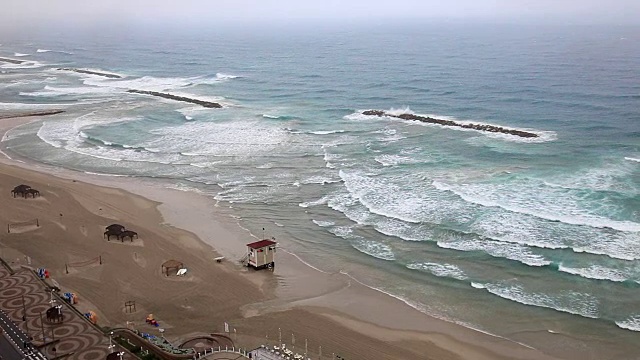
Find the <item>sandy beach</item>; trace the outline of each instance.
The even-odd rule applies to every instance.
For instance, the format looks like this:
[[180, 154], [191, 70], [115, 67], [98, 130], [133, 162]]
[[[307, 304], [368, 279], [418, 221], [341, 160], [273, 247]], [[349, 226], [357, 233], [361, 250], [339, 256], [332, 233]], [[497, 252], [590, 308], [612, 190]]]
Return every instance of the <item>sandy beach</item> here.
[[[551, 359], [555, 357], [524, 345], [431, 317], [382, 292], [372, 289], [342, 273], [325, 273], [306, 265], [304, 259], [283, 249], [278, 250], [275, 270], [258, 272], [242, 267], [237, 260], [244, 255], [246, 243], [256, 240], [256, 236], [238, 226], [231, 213], [204, 195], [166, 188], [159, 182], [134, 178], [99, 176], [55, 168], [18, 158], [7, 149], [0, 149], [0, 192], [4, 198], [0, 212], [1, 225], [38, 220], [39, 227], [25, 226], [0, 236], [0, 256], [15, 267], [30, 262], [33, 267], [46, 267], [64, 291], [76, 292], [80, 300], [78, 306], [83, 311], [96, 311], [101, 326], [117, 327], [132, 321], [137, 329], [150, 332], [158, 331], [143, 322], [148, 313], [152, 313], [164, 329], [167, 339], [178, 342], [193, 335], [223, 331], [225, 321], [235, 330], [236, 344], [248, 348], [266, 343], [277, 344], [279, 328], [284, 342], [291, 345], [294, 333], [296, 350], [304, 349], [305, 338], [312, 358], [317, 358], [319, 346], [325, 359], [336, 353], [347, 359]], [[112, 223], [119, 223], [139, 233], [139, 239], [107, 241], [103, 236], [104, 227]], [[171, 259], [182, 261], [189, 272], [183, 277], [166, 277], [161, 270], [162, 263]], [[13, 198], [9, 192], [16, 186], [25, 183], [39, 190], [41, 196], [34, 199]], [[0, 134], [23, 123], [37, 121], [38, 117], [0, 118]], [[136, 301], [136, 312], [124, 312], [124, 302]], [[68, 267], [97, 258], [103, 259], [84, 266]], [[220, 255], [226, 258], [220, 264], [213, 260]]]

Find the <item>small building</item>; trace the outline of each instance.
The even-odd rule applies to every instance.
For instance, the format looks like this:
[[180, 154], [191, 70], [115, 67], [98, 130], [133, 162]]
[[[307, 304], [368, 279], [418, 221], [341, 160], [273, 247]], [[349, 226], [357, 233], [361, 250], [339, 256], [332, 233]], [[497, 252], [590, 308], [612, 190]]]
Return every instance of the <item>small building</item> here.
[[247, 244], [248, 249], [247, 258], [247, 266], [255, 268], [255, 269], [272, 268], [275, 266], [274, 259], [274, 255], [276, 251], [276, 242], [274, 241], [265, 239], [255, 242]]

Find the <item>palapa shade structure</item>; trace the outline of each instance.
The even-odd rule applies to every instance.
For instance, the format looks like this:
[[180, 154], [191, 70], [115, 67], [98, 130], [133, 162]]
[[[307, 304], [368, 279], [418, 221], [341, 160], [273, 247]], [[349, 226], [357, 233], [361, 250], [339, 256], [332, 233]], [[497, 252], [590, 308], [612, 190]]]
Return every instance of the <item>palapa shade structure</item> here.
[[168, 260], [162, 264], [162, 272], [166, 274], [166, 276], [169, 276], [169, 271], [173, 269], [177, 272], [178, 270], [183, 268], [184, 264], [182, 262], [175, 260]]

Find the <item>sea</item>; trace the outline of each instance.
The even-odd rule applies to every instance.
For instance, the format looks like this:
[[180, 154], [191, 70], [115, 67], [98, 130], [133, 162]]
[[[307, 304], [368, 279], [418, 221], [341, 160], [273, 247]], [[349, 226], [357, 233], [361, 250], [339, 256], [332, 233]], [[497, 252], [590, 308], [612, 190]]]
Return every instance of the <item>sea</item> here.
[[[0, 56], [26, 61], [22, 64], [0, 63], [0, 111], [63, 109], [65, 113], [38, 119], [4, 133], [2, 144], [6, 152], [46, 164], [92, 174], [147, 179], [175, 189], [207, 195], [257, 237], [276, 238], [282, 247], [324, 272], [340, 272], [428, 314], [553, 354], [574, 353], [585, 359], [640, 359], [640, 28], [631, 26], [529, 25], [525, 26], [452, 23], [405, 23], [377, 21], [369, 24], [291, 25], [226, 28], [139, 28], [110, 31], [35, 31], [0, 36]], [[372, 109], [524, 130], [539, 135], [533, 138], [361, 114]], [[126, 92], [130, 89], [154, 91], [221, 103], [221, 109]], [[121, 79], [58, 69], [75, 68], [120, 75]]]

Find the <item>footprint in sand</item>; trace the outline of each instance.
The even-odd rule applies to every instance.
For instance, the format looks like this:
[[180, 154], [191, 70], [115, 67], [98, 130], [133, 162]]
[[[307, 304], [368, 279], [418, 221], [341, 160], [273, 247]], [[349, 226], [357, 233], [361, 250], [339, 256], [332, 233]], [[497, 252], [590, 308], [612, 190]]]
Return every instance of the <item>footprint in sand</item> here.
[[134, 261], [141, 267], [145, 268], [147, 265], [147, 261], [146, 259], [135, 252], [134, 251], [133, 257]]
[[52, 220], [53, 223], [57, 225], [61, 228], [66, 231], [67, 227], [63, 224], [59, 222], [55, 221]]

